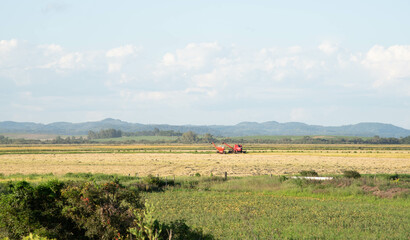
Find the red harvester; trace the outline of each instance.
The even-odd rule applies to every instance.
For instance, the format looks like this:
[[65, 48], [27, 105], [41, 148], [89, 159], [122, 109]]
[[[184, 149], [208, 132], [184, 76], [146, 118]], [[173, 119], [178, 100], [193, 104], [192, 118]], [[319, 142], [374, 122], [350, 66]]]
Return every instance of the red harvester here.
[[217, 153], [224, 154], [225, 154], [225, 147], [223, 146], [216, 146], [213, 141], [212, 143], [217, 150]]
[[246, 150], [243, 150], [243, 149], [242, 145], [238, 144], [235, 144], [234, 147], [231, 146], [224, 142], [222, 143], [224, 144], [230, 148], [229, 152], [227, 153], [236, 153], [234, 154], [241, 153], [246, 153]]

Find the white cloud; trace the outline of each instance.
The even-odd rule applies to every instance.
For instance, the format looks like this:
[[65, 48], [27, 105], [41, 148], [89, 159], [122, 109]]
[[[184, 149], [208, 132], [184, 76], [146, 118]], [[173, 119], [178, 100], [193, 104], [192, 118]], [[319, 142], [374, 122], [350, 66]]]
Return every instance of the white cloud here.
[[139, 50], [139, 48], [138, 48], [133, 45], [128, 44], [130, 45], [125, 45], [120, 47], [111, 49], [106, 52], [106, 56], [110, 58], [120, 58], [133, 55], [137, 53]]
[[128, 57], [131, 57], [136, 55], [138, 51], [142, 48], [139, 48], [133, 45], [129, 44], [108, 50], [105, 55], [108, 61], [108, 68], [107, 73], [121, 72], [124, 61], [128, 60]]
[[119, 63], [109, 63], [108, 66], [108, 73], [111, 73], [116, 72], [121, 70], [122, 65]]
[[70, 53], [65, 55], [60, 58], [58, 62], [58, 66], [63, 69], [73, 69], [78, 67], [82, 67], [83, 55], [84, 54], [77, 52], [73, 52], [75, 53]]
[[376, 79], [373, 84], [374, 87], [393, 87], [400, 91], [404, 91], [410, 94], [410, 45], [396, 45], [386, 48], [382, 46], [376, 45], [366, 53], [364, 58], [361, 63], [370, 71]]
[[224, 85], [223, 79], [224, 77], [221, 73], [215, 70], [214, 71], [207, 73], [203, 74], [199, 74], [192, 77], [192, 79], [198, 87], [218, 87]]
[[37, 47], [43, 50], [44, 50], [44, 54], [47, 56], [54, 54], [61, 54], [63, 52], [63, 48], [59, 45], [55, 44], [47, 44], [45, 45], [40, 45]]
[[15, 39], [10, 39], [12, 40], [1, 40], [0, 43], [0, 53], [4, 52], [8, 52], [17, 47], [18, 43], [19, 42]]
[[318, 49], [326, 54], [330, 55], [331, 54], [335, 53], [338, 49], [338, 45], [334, 43], [332, 43], [328, 41], [325, 41], [321, 43], [318, 47]]
[[175, 64], [176, 63], [175, 58], [175, 56], [174, 55], [170, 53], [167, 53], [164, 55], [162, 60], [164, 65], [167, 66], [171, 66]]
[[[17, 89], [28, 89], [35, 95], [39, 95], [41, 91], [50, 91], [49, 95], [56, 94], [73, 94], [80, 99], [85, 97], [77, 86], [95, 87], [95, 95], [104, 94], [104, 98], [117, 98], [112, 104], [128, 110], [141, 109], [157, 112], [160, 116], [165, 107], [170, 113], [175, 112], [182, 113], [182, 107], [188, 111], [218, 111], [227, 105], [232, 116], [237, 112], [253, 112], [259, 116], [268, 116], [251, 109], [265, 108], [267, 112], [271, 111], [270, 120], [277, 120], [272, 112], [278, 113], [281, 106], [285, 101], [287, 108], [281, 108], [281, 118], [296, 121], [305, 121], [315, 118], [308, 104], [328, 104], [332, 102], [348, 104], [351, 98], [356, 102], [365, 101], [370, 96], [377, 96], [401, 98], [405, 103], [410, 95], [410, 46], [376, 46], [362, 53], [350, 51], [333, 45], [309, 48], [296, 46], [284, 47], [268, 47], [260, 49], [244, 49], [237, 46], [222, 46], [216, 43], [191, 43], [180, 49], [169, 49], [155, 58], [144, 58], [136, 46], [130, 45], [121, 46], [111, 49], [102, 49], [91, 52], [87, 51], [68, 51], [62, 46], [55, 44], [46, 44], [35, 46], [23, 41], [13, 40], [1, 40], [0, 45], [0, 62], [0, 85], [0, 91], [13, 85]], [[103, 101], [101, 95], [89, 97], [88, 110], [102, 107], [96, 102]], [[20, 99], [20, 106], [28, 99], [14, 93], [13, 97]], [[63, 95], [59, 102], [67, 101]], [[52, 101], [41, 100], [45, 105]], [[54, 93], [62, 85], [64, 89]]]
[[185, 48], [176, 50], [175, 53], [166, 53], [163, 57], [162, 62], [163, 66], [172, 67], [178, 66], [187, 69], [195, 68], [199, 68], [204, 66], [209, 63], [210, 60], [214, 58], [217, 53], [222, 49], [216, 42], [211, 43], [192, 43], [188, 44]]

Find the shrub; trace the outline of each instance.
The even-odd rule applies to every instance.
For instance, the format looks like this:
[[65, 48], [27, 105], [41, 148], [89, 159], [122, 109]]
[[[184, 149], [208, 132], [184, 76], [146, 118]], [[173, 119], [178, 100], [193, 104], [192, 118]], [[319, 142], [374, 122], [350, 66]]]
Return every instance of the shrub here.
[[361, 177], [360, 173], [354, 170], [347, 170], [343, 172], [343, 176], [347, 178], [359, 178]]
[[215, 238], [212, 235], [203, 233], [201, 229], [192, 229], [186, 224], [184, 220], [176, 220], [167, 225], [163, 225], [163, 230], [160, 237], [163, 239], [172, 239], [177, 240], [194, 239], [211, 240]]
[[9, 184], [0, 196], [0, 229], [11, 239], [19, 239], [31, 233], [42, 237], [64, 239], [113, 239], [119, 236], [126, 236], [134, 220], [133, 210], [143, 208], [137, 189], [131, 187], [125, 188], [117, 181], [113, 181], [102, 184], [98, 184], [90, 182], [80, 183], [71, 182], [67, 184], [54, 180], [34, 186], [24, 181]]
[[312, 170], [304, 170], [300, 172], [299, 172], [301, 176], [318, 176], [318, 173], [316, 171]]
[[197, 172], [196, 174], [195, 172], [195, 177], [201, 177], [201, 174]]
[[132, 225], [134, 218], [133, 209], [138, 209], [143, 207], [138, 192], [135, 188], [126, 188], [120, 185], [118, 181], [112, 181], [101, 185], [89, 182], [84, 183], [78, 186], [74, 185], [67, 187], [62, 193], [68, 204], [64, 206], [62, 211], [64, 215], [76, 223], [79, 227], [85, 231], [84, 235], [90, 239], [113, 239], [119, 236], [126, 236], [128, 230]]
[[129, 229], [130, 234], [136, 237], [136, 239], [164, 239], [162, 240], [171, 239], [177, 240], [196, 239], [210, 240], [214, 239], [212, 235], [208, 234], [204, 234], [201, 229], [197, 229], [193, 230], [186, 224], [184, 220], [177, 220], [172, 222], [168, 224], [161, 224], [153, 217], [154, 209], [153, 205], [147, 203], [144, 210], [140, 211], [133, 211], [136, 218], [134, 221], [134, 227]]
[[288, 178], [288, 177], [281, 175], [283, 176], [279, 176], [279, 180], [281, 183], [289, 179]]
[[22, 238], [22, 240], [53, 240], [55, 239], [51, 239], [44, 237], [42, 237], [36, 234], [33, 235], [31, 232], [28, 236]]
[[147, 184], [156, 186], [157, 187], [161, 187], [165, 185], [165, 181], [162, 180], [158, 177], [154, 177], [154, 176], [150, 174], [149, 176], [148, 174], [148, 176], [144, 178], [144, 182]]
[[0, 197], [0, 219], [3, 219], [0, 223], [8, 237], [12, 239], [21, 239], [21, 237], [32, 233], [51, 238], [66, 239], [73, 235], [82, 234], [72, 221], [61, 214], [61, 190], [66, 186], [61, 182], [55, 180], [43, 183], [35, 187], [31, 186], [28, 182], [22, 181], [15, 183], [10, 183], [5, 194]]

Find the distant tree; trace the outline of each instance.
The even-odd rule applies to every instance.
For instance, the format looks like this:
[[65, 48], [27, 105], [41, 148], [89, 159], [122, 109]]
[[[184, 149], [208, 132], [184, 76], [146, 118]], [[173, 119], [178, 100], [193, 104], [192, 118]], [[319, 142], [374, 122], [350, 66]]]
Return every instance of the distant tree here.
[[405, 144], [410, 144], [410, 136], [407, 136], [407, 137], [400, 139], [400, 143]]
[[88, 139], [93, 139], [110, 138], [115, 138], [122, 137], [122, 131], [120, 130], [111, 129], [107, 129], [105, 130], [101, 130], [98, 132], [97, 133], [90, 130], [88, 133]]
[[90, 130], [89, 132], [88, 130], [88, 137], [87, 135], [88, 139], [93, 139], [97, 138], [97, 136], [95, 132]]
[[198, 137], [197, 134], [191, 131], [190, 131], [183, 133], [183, 134], [181, 138], [181, 141], [185, 143], [193, 143], [198, 141]]
[[203, 136], [202, 140], [203, 142], [210, 143], [215, 141], [215, 139], [211, 134], [207, 133]]

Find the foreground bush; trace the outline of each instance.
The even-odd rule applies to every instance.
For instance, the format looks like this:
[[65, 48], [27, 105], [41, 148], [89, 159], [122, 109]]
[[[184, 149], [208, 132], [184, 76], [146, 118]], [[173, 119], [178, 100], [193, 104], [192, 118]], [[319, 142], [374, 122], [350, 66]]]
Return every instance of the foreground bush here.
[[14, 183], [10, 183], [6, 192], [0, 196], [0, 226], [10, 239], [18, 239], [31, 233], [49, 238], [68, 239], [113, 239], [119, 236], [126, 236], [134, 220], [133, 209], [137, 209], [142, 208], [140, 197], [137, 190], [131, 188], [127, 189], [114, 181], [103, 184], [102, 185], [88, 182], [84, 183], [72, 183], [68, 184], [57, 181], [51, 181], [37, 186], [33, 186], [24, 181]]
[[113, 239], [119, 236], [126, 236], [128, 230], [132, 225], [134, 219], [133, 210], [142, 208], [139, 195], [137, 190], [132, 188], [126, 188], [122, 186], [116, 181], [112, 181], [101, 185], [89, 182], [84, 183], [78, 186], [69, 186], [62, 191], [62, 195], [67, 203], [62, 210], [62, 214], [74, 222], [85, 232], [84, 235], [91, 239]]
[[300, 172], [300, 175], [303, 176], [318, 176], [318, 173], [316, 171], [312, 170], [304, 170]]
[[343, 176], [347, 178], [360, 178], [361, 176], [359, 172], [352, 170], [347, 170], [343, 172]]
[[125, 187], [116, 180], [100, 184], [93, 182], [63, 182], [54, 180], [34, 186], [25, 181], [6, 184], [0, 193], [0, 238], [13, 239], [111, 239], [213, 239], [211, 235], [205, 235], [199, 230], [192, 230], [182, 221], [173, 222], [167, 225], [159, 223], [153, 216], [153, 209], [145, 206], [142, 202], [138, 190], [131, 186]]

